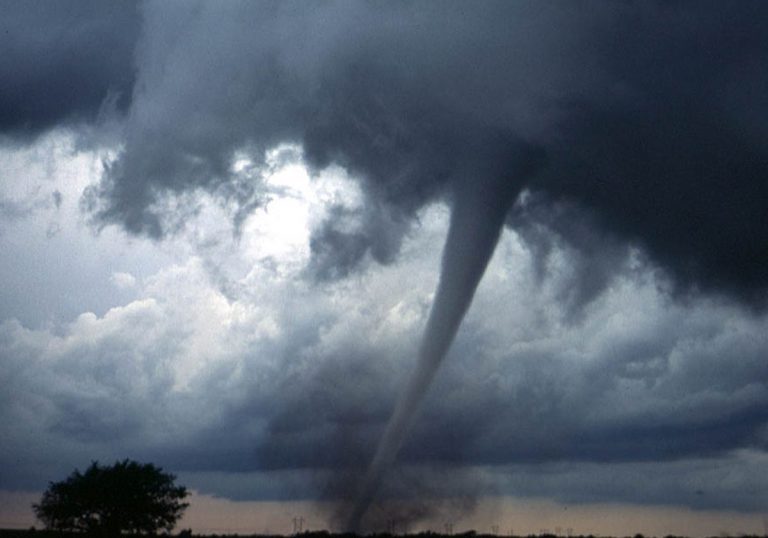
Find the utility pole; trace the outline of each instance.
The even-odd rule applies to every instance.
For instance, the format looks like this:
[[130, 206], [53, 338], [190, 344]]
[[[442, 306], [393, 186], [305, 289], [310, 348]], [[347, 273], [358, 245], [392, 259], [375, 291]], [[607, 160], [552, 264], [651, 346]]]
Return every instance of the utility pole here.
[[292, 521], [293, 523], [293, 534], [295, 535], [300, 534], [303, 530], [304, 518], [302, 517], [293, 517]]
[[453, 523], [447, 522], [446, 522], [444, 526], [445, 528], [445, 533], [448, 535], [452, 535], [454, 526]]

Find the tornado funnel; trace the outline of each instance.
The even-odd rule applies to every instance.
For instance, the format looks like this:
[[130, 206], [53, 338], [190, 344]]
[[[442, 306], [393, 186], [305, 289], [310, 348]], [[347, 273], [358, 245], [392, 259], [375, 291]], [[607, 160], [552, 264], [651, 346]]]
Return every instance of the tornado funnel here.
[[[416, 367], [398, 401], [373, 458], [361, 483], [346, 527], [352, 531], [359, 531], [361, 520], [374, 497], [384, 473], [392, 464], [409, 428], [412, 424], [419, 405], [454, 339], [459, 326], [472, 301], [473, 296], [496, 246], [507, 212], [518, 192], [502, 179], [495, 179], [461, 183], [454, 190], [454, 198], [449, 228], [443, 253], [440, 280], [419, 349]], [[524, 169], [530, 168], [529, 159], [525, 159]]]

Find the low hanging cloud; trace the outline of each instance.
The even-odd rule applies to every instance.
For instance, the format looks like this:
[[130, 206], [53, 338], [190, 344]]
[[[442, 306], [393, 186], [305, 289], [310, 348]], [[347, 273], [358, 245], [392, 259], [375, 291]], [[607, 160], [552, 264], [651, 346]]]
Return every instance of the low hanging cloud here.
[[[766, 199], [766, 132], [760, 119], [768, 110], [762, 66], [768, 51], [761, 22], [767, 17], [764, 4], [618, 4], [514, 3], [380, 4], [333, 2], [309, 7], [292, 3], [273, 3], [185, 6], [151, 2], [143, 5], [144, 31], [136, 52], [137, 75], [123, 153], [90, 196], [97, 216], [158, 238], [165, 232], [155, 204], [158, 195], [203, 188], [216, 193], [233, 178], [229, 169], [235, 152], [245, 150], [256, 154], [286, 140], [303, 146], [306, 161], [316, 169], [338, 163], [360, 180], [372, 210], [407, 223], [426, 202], [451, 195], [456, 184], [470, 184], [487, 176], [501, 176], [512, 194], [528, 188], [545, 208], [538, 223], [550, 224], [547, 214], [563, 202], [578, 207], [596, 230], [641, 249], [674, 277], [680, 291], [722, 292], [754, 304], [763, 303], [768, 277], [761, 263], [768, 251], [768, 229], [762, 216]], [[335, 232], [331, 221], [315, 236], [319, 276], [345, 275], [366, 250], [385, 263], [394, 259], [407, 226], [397, 226], [385, 234], [344, 235]], [[524, 144], [541, 153], [545, 164], [531, 177], [516, 177], [508, 161]], [[524, 208], [510, 224], [533, 217]], [[327, 259], [338, 256], [337, 269]]]
[[130, 1], [116, 1], [108, 3], [85, 0], [69, 3], [44, 2], [23, 3], [4, 1], [1, 6], [3, 16], [0, 22], [0, 42], [4, 51], [0, 63], [0, 77], [4, 81], [0, 89], [0, 135], [16, 139], [29, 140], [47, 130], [64, 124], [95, 120], [115, 112], [125, 112], [131, 103], [135, 72], [133, 58], [141, 24], [138, 4]]
[[[437, 207], [421, 215], [421, 225], [404, 244], [402, 259], [387, 266], [373, 266], [361, 277], [312, 287], [267, 265], [253, 268], [249, 295], [228, 299], [199, 258], [168, 268], [139, 283], [138, 299], [100, 315], [86, 314], [58, 329], [29, 330], [13, 320], [2, 323], [4, 453], [2, 487], [32, 489], [80, 464], [83, 455], [107, 460], [127, 454], [158, 462], [181, 473], [190, 484], [203, 491], [240, 499], [336, 498], [335, 480], [351, 467], [365, 465], [409, 367], [435, 282], [434, 270], [448, 213]], [[765, 318], [745, 316], [737, 307], [701, 299], [687, 305], [674, 304], [652, 279], [643, 284], [629, 270], [587, 308], [577, 323], [569, 320], [558, 296], [572, 276], [552, 265], [548, 281], [538, 283], [533, 256], [519, 236], [507, 231], [479, 289], [467, 320], [400, 456], [401, 465], [383, 483], [383, 497], [408, 498], [415, 484], [431, 495], [475, 495], [482, 492], [540, 495], [556, 490], [556, 497], [568, 502], [622, 499], [631, 502], [669, 502], [701, 507], [750, 509], [767, 493], [758, 487], [754, 498], [732, 497], [734, 483], [722, 484], [719, 473], [728, 472], [744, 487], [755, 488], [742, 468], [760, 469], [765, 443]], [[693, 489], [672, 489], [660, 501], [657, 484], [634, 481], [643, 466], [665, 468]], [[632, 480], [632, 488], [616, 486], [615, 473]], [[588, 480], [589, 499], [576, 491]], [[551, 258], [569, 256], [556, 248]]]
[[[237, 152], [246, 152], [258, 161], [267, 149], [286, 142], [301, 144], [307, 164], [319, 169], [335, 163], [348, 169], [364, 188], [370, 233], [339, 234], [332, 215], [314, 240], [319, 278], [347, 275], [366, 251], [383, 264], [393, 261], [415, 211], [431, 200], [452, 195], [455, 185], [501, 174], [510, 192], [533, 191], [540, 210], [521, 209], [509, 223], [520, 228], [533, 218], [537, 224], [553, 225], [551, 215], [563, 202], [579, 208], [570, 217], [586, 219], [592, 228], [643, 250], [674, 277], [679, 290], [724, 293], [758, 306], [764, 302], [767, 276], [761, 262], [768, 251], [768, 226], [762, 216], [766, 201], [766, 78], [761, 68], [768, 51], [761, 24], [767, 16], [763, 3], [635, 4], [500, 3], [390, 4], [331, 2], [308, 7], [298, 3], [234, 3], [224, 6], [119, 3], [109, 6], [80, 2], [68, 6], [40, 3], [33, 10], [10, 5], [3, 23], [5, 84], [0, 100], [0, 132], [22, 138], [76, 119], [94, 120], [112, 103], [126, 114], [124, 150], [85, 200], [98, 218], [156, 238], [174, 229], [163, 216], [165, 196], [206, 189], [251, 210], [263, 203], [257, 177], [243, 183], [230, 169]], [[523, 143], [542, 153], [546, 162], [533, 177], [511, 175], [506, 157], [520, 150]], [[571, 241], [567, 223], [559, 223], [563, 239]]]

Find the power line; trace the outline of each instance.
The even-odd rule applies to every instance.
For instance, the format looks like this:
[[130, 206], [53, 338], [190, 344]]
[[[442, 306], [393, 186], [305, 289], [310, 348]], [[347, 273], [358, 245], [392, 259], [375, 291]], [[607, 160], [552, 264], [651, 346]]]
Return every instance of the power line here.
[[293, 526], [293, 534], [300, 534], [303, 530], [304, 518], [302, 517], [294, 517], [292, 518]]

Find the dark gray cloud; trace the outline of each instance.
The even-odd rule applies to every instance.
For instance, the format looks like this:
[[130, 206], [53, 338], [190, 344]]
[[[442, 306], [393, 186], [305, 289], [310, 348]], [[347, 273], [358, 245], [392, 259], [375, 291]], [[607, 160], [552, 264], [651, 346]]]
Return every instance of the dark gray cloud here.
[[[768, 276], [762, 261], [768, 252], [766, 171], [766, 78], [759, 66], [766, 62], [768, 46], [762, 27], [768, 13], [763, 3], [588, 4], [539, 3], [355, 4], [341, 2], [312, 5], [285, 3], [231, 4], [224, 8], [148, 4], [144, 36], [137, 54], [138, 84], [128, 125], [125, 151], [91, 195], [92, 208], [104, 221], [121, 223], [134, 232], [160, 236], [165, 232], [155, 202], [162, 193], [177, 193], [201, 187], [216, 192], [231, 179], [230, 165], [235, 151], [250, 149], [257, 158], [262, 149], [287, 141], [302, 144], [306, 161], [316, 169], [338, 163], [361, 180], [370, 205], [407, 222], [425, 202], [449, 194], [455, 185], [494, 175], [506, 176], [505, 190], [532, 189], [551, 210], [563, 201], [578, 207], [598, 233], [638, 247], [674, 276], [679, 291], [720, 291], [757, 304], [764, 301]], [[344, 275], [370, 251], [378, 262], [391, 261], [408, 226], [391, 227], [387, 233], [348, 233], [338, 230], [332, 217], [314, 236], [315, 273], [322, 278]], [[540, 148], [547, 164], [532, 178], [514, 177], [506, 160], [523, 142]], [[610, 277], [609, 266], [617, 261], [613, 253], [597, 274], [585, 270], [575, 302], [593, 297]]]
[[[727, 329], [700, 340], [696, 347], [714, 346], [706, 355], [736, 364], [740, 374], [702, 373], [709, 359], [699, 349], [684, 350], [686, 337], [667, 335], [658, 330], [610, 346], [580, 365], [569, 360], [569, 346], [578, 344], [566, 337], [558, 350], [518, 352], [505, 356], [485, 356], [476, 350], [480, 341], [460, 339], [441, 377], [399, 457], [405, 462], [449, 466], [466, 463], [493, 465], [517, 462], [578, 461], [601, 462], [654, 461], [721, 456], [740, 448], [765, 449], [766, 368], [761, 359], [765, 343], [728, 342]], [[268, 418], [275, 435], [266, 438], [257, 464], [267, 468], [318, 467], [340, 468], [355, 464], [355, 450], [369, 450], [393, 400], [397, 385], [390, 377], [370, 366], [375, 357], [362, 357], [358, 360], [348, 359], [329, 376], [308, 373], [284, 389], [277, 415]], [[265, 407], [259, 404], [232, 415], [230, 428]], [[336, 428], [355, 428], [357, 437], [338, 439]], [[349, 377], [349, 386], [332, 382], [341, 376]]]
[[15, 139], [32, 137], [47, 129], [72, 121], [94, 121], [101, 114], [126, 110], [130, 104], [134, 79], [133, 56], [140, 29], [139, 5], [135, 2], [118, 0], [107, 2], [80, 0], [64, 3], [45, 0], [26, 2], [3, 0], [0, 4], [0, 46], [3, 51], [0, 66], [0, 135], [8, 135]]
[[601, 227], [648, 250], [655, 260], [674, 274], [683, 285], [735, 293], [743, 299], [764, 301], [768, 274], [758, 261], [768, 254], [768, 228], [761, 216], [768, 202], [766, 146], [768, 131], [755, 125], [768, 115], [768, 81], [756, 65], [768, 56], [768, 42], [760, 29], [768, 14], [763, 4], [747, 4], [736, 7], [721, 5], [657, 5], [650, 9], [634, 8], [611, 17], [612, 24], [597, 36], [601, 63], [617, 85], [610, 100], [599, 96], [571, 103], [572, 108], [561, 129], [561, 139], [551, 147], [552, 168], [542, 179], [541, 189], [589, 208]]
[[345, 277], [360, 268], [367, 253], [376, 262], [385, 264], [393, 262], [399, 253], [403, 238], [410, 226], [410, 218], [396, 208], [381, 205], [351, 209], [338, 205], [329, 209], [327, 218], [312, 234], [310, 245], [312, 256], [307, 270], [316, 280], [327, 281]]

